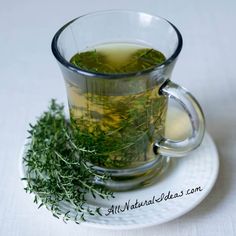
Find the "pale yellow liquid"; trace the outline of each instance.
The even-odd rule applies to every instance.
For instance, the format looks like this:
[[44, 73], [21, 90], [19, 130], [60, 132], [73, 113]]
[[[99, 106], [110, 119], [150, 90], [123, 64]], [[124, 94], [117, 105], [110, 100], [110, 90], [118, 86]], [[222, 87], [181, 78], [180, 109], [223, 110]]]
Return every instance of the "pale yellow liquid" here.
[[[106, 95], [101, 88], [101, 94], [98, 86], [90, 86], [87, 90], [67, 81], [67, 90], [71, 117], [76, 120], [79, 129], [83, 132], [92, 137], [98, 145], [97, 148], [97, 155], [90, 161], [96, 165], [111, 168], [128, 168], [138, 166], [155, 158], [152, 149], [153, 142], [158, 135], [163, 135], [166, 115], [167, 99], [158, 95], [159, 86], [155, 86], [147, 89], [140, 89], [137, 84], [137, 92], [120, 94], [112, 93], [114, 86]], [[97, 51], [101, 51], [114, 63], [119, 64], [124, 64], [135, 51], [144, 47], [134, 44], [118, 45], [111, 44], [101, 46], [96, 48]], [[100, 87], [106, 87], [105, 85]]]

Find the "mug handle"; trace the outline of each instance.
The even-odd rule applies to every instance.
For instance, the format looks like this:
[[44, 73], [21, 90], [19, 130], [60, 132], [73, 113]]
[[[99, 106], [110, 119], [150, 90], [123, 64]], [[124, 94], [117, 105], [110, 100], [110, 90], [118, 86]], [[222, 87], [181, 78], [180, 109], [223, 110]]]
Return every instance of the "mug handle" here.
[[171, 157], [181, 157], [186, 155], [190, 152], [198, 147], [201, 143], [204, 136], [205, 128], [205, 121], [203, 113], [201, 107], [197, 101], [190, 93], [180, 86], [174, 83], [167, 79], [160, 88], [159, 93], [161, 96], [165, 96], [170, 98], [179, 103], [184, 109], [187, 113], [190, 119], [192, 128], [192, 132], [190, 136], [181, 141], [177, 141], [165, 138], [166, 137], [158, 137], [153, 146], [153, 150], [156, 155], [159, 155]]

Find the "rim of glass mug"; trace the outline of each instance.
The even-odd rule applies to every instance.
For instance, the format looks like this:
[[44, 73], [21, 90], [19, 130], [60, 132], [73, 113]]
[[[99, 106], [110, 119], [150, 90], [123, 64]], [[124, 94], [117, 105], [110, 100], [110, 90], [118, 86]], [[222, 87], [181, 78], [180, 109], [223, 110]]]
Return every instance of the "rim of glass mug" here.
[[[96, 77], [106, 79], [114, 79], [126, 77], [131, 77], [148, 73], [157, 69], [162, 68], [168, 65], [174, 61], [178, 56], [181, 51], [183, 44], [183, 39], [181, 34], [175, 25], [163, 17], [157, 16], [142, 12], [129, 10], [105, 10], [103, 11], [97, 11], [88, 13], [75, 18], [67, 23], [58, 30], [54, 36], [51, 44], [51, 48], [54, 55], [59, 62], [70, 70], [90, 77]], [[116, 74], [103, 73], [93, 72], [81, 69], [71, 63], [64, 58], [61, 54], [58, 48], [58, 41], [60, 37], [60, 36], [66, 28], [76, 21], [82, 18], [109, 13], [120, 13], [123, 12], [134, 14], [137, 14], [145, 16], [150, 17], [156, 20], [160, 20], [166, 23], [173, 28], [175, 32], [178, 40], [177, 45], [175, 49], [171, 55], [162, 63], [151, 68], [137, 72], [122, 73]]]

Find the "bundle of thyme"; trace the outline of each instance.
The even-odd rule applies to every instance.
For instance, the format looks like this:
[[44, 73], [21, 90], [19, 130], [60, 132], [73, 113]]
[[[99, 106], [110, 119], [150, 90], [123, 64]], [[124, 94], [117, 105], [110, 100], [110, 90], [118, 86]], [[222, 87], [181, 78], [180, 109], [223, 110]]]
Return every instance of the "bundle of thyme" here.
[[[78, 223], [82, 221], [86, 221], [86, 215], [101, 215], [100, 208], [91, 209], [85, 206], [86, 200], [86, 194], [90, 193], [95, 198], [98, 196], [104, 198], [114, 197], [112, 193], [101, 185], [95, 184], [96, 177], [109, 179], [109, 176], [98, 176], [92, 166], [88, 164], [88, 160], [97, 154], [94, 148], [94, 144], [90, 137], [80, 131], [73, 121], [68, 122], [63, 112], [64, 106], [57, 104], [55, 100], [52, 100], [49, 107], [48, 111], [44, 112], [34, 126], [30, 124], [29, 137], [29, 141], [27, 145], [27, 150], [23, 160], [26, 171], [26, 177], [21, 179], [26, 181], [27, 185], [24, 191], [35, 194], [34, 202], [39, 205], [38, 208], [44, 206], [52, 212], [55, 217], [63, 216], [65, 222], [70, 219]], [[70, 203], [71, 209], [78, 213], [74, 216], [70, 211], [65, 212], [59, 207], [62, 202]]]

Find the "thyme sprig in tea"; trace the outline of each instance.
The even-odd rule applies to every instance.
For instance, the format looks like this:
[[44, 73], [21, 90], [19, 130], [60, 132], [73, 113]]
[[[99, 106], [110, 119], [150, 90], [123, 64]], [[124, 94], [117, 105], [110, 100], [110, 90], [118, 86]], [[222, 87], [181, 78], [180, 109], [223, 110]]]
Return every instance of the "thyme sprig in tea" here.
[[[70, 62], [79, 68], [92, 72], [95, 72], [107, 74], [112, 74], [127, 73], [138, 72], [152, 68], [164, 62], [165, 58], [164, 54], [157, 50], [150, 48], [139, 48], [135, 50], [130, 49], [126, 51], [122, 48], [117, 48], [117, 51], [113, 50], [112, 51], [104, 50], [101, 46], [101, 48], [80, 52], [74, 55], [70, 60]], [[119, 58], [121, 54], [127, 54], [128, 56], [123, 58]]]
[[[93, 180], [96, 178], [97, 174], [92, 167], [87, 161], [96, 154], [96, 150], [90, 137], [80, 131], [78, 127], [74, 128], [74, 124], [73, 120], [69, 123], [64, 114], [63, 110], [63, 106], [58, 104], [55, 100], [52, 100], [48, 110], [39, 118], [35, 125], [30, 125], [29, 135], [29, 141], [26, 154], [24, 158], [24, 164], [26, 167], [26, 176], [22, 180], [27, 181], [26, 191], [35, 195], [34, 201], [39, 207], [43, 206], [52, 211], [53, 215], [58, 218], [62, 215], [64, 221], [71, 219], [78, 223], [86, 220], [86, 215], [101, 215], [100, 208], [92, 209], [85, 207], [86, 199], [85, 195], [89, 193], [95, 198], [98, 197], [105, 198], [114, 197], [112, 193], [100, 185], [95, 184]], [[62, 201], [69, 203], [72, 209], [77, 212], [77, 215], [72, 217], [71, 211], [63, 212], [60, 207]], [[109, 179], [109, 176], [102, 175], [98, 178]]]
[[84, 80], [82, 76], [76, 79], [72, 78], [66, 78], [67, 91], [70, 113], [76, 123], [96, 144], [97, 155], [90, 158], [91, 163], [97, 166], [111, 169], [134, 168], [154, 159], [152, 151], [152, 146], [157, 133], [164, 134], [164, 125], [166, 113], [166, 107], [167, 99], [158, 95], [159, 87], [155, 84], [154, 79], [149, 78], [149, 73], [143, 76], [131, 77], [128, 76], [120, 79], [113, 79], [113, 75], [137, 72], [138, 74], [142, 71], [152, 68], [164, 62], [166, 57], [158, 50], [141, 45], [129, 43], [108, 43], [99, 45], [81, 52], [76, 53], [70, 60], [73, 65], [83, 70], [105, 74], [109, 74], [109, 78], [97, 78], [95, 73], [93, 77], [88, 77]]

